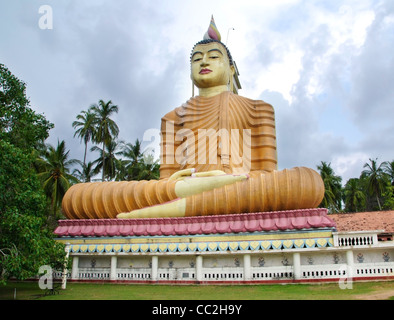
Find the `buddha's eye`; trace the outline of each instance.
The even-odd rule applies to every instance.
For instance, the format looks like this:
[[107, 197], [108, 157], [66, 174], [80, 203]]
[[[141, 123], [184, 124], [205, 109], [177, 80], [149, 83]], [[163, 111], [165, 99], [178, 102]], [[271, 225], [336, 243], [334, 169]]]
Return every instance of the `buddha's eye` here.
[[202, 58], [196, 58], [193, 60], [193, 62], [197, 62], [202, 60]]

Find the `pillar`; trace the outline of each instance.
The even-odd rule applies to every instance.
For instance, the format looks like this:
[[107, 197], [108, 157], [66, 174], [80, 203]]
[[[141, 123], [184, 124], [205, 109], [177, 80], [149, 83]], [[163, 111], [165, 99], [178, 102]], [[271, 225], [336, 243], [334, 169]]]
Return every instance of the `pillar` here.
[[116, 280], [117, 278], [117, 256], [113, 255], [112, 257], [111, 255], [111, 263], [110, 276], [110, 280]]
[[251, 255], [249, 254], [244, 254], [243, 258], [244, 270], [244, 281], [252, 280], [251, 279]]
[[196, 277], [197, 281], [203, 281], [203, 257], [200, 255], [199, 254], [196, 258]]
[[354, 263], [353, 251], [351, 250], [347, 250], [346, 253], [347, 271], [347, 276], [348, 278], [352, 278], [353, 277]]
[[70, 251], [70, 243], [66, 243], [65, 250], [66, 254], [63, 271], [62, 278], [62, 285], [61, 287], [63, 290], [66, 289], [67, 277], [68, 271], [67, 267]]
[[152, 281], [157, 281], [158, 277], [158, 256], [154, 255], [151, 260], [151, 277]]
[[293, 255], [293, 275], [295, 280], [297, 280], [301, 279], [301, 262], [300, 253], [298, 252], [294, 252]]
[[74, 280], [78, 279], [79, 269], [79, 256], [73, 256], [72, 264], [72, 268], [71, 279]]

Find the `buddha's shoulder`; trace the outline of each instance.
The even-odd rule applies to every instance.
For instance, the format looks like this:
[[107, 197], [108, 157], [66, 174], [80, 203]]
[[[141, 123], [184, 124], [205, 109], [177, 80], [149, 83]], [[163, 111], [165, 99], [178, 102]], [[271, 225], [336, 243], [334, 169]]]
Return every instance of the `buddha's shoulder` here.
[[258, 111], [267, 111], [274, 112], [274, 109], [272, 105], [262, 100], [257, 100], [249, 98], [239, 95], [235, 94], [231, 94], [230, 97], [233, 103], [232, 104], [246, 108], [251, 109]]

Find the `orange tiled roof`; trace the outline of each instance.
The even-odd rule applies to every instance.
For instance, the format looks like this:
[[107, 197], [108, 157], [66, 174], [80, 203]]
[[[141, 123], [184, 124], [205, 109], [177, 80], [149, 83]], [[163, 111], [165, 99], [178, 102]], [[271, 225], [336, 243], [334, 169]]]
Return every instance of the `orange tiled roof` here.
[[384, 230], [385, 232], [394, 233], [394, 211], [377, 211], [373, 212], [363, 212], [353, 213], [335, 214], [331, 214], [328, 216], [336, 222], [338, 231], [347, 231], [380, 230]]

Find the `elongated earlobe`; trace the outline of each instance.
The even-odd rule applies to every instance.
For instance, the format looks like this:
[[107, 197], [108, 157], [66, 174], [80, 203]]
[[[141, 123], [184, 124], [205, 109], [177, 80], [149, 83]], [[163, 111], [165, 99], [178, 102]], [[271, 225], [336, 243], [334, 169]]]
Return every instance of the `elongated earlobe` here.
[[193, 81], [192, 82], [192, 97], [194, 97], [194, 86], [195, 88]]

